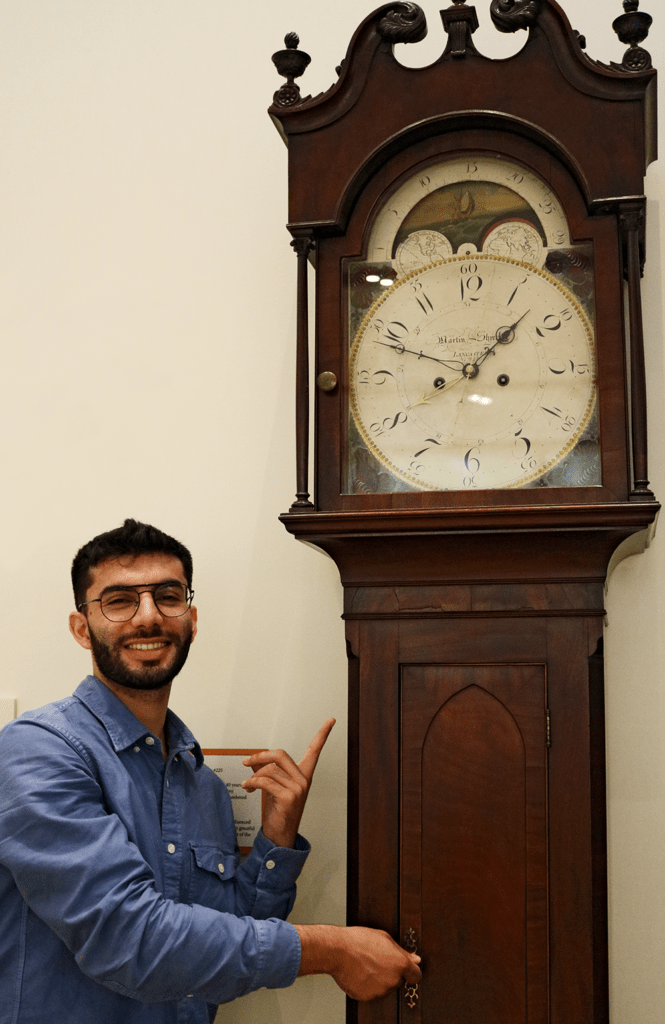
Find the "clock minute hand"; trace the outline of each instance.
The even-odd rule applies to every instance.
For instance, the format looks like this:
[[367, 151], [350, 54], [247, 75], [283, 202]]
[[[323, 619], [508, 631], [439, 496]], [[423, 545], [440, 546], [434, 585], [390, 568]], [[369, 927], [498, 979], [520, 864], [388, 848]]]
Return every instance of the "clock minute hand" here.
[[407, 353], [416, 355], [420, 358], [429, 359], [443, 365], [449, 369], [460, 370], [463, 365], [461, 361], [455, 361], [449, 362], [427, 354], [422, 351], [410, 350], [400, 343], [394, 344], [380, 341], [377, 339], [373, 339], [376, 343], [395, 350], [398, 354]]

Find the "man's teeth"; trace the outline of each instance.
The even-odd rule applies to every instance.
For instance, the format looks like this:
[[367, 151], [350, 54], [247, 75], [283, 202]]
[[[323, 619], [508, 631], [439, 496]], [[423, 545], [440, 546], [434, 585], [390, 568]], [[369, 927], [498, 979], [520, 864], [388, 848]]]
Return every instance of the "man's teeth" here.
[[168, 645], [165, 641], [157, 641], [159, 642], [147, 643], [133, 643], [128, 645], [131, 649], [142, 650], [154, 650], [162, 648]]

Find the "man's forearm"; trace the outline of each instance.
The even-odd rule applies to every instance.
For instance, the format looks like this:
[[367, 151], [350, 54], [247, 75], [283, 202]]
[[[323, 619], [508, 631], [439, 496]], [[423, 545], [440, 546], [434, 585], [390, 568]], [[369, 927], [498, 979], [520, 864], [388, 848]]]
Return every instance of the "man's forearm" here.
[[388, 934], [380, 930], [358, 927], [349, 928], [327, 925], [294, 925], [300, 937], [301, 951], [300, 975], [315, 974], [329, 974], [346, 994], [357, 1000], [366, 1001], [383, 995], [403, 982], [416, 983], [420, 978], [419, 957], [408, 953], [396, 944]]

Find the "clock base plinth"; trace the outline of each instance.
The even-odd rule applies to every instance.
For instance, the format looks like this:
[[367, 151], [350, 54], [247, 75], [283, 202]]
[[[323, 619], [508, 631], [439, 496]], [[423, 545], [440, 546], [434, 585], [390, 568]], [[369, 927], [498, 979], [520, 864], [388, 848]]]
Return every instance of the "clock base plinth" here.
[[610, 506], [517, 507], [400, 511], [398, 523], [391, 511], [281, 516], [282, 522], [295, 536], [319, 546], [337, 562], [344, 588], [344, 617], [349, 658], [348, 923], [384, 928], [400, 942], [414, 941], [426, 967], [413, 1009], [402, 990], [375, 1004], [349, 1004], [347, 1021], [357, 1024], [387, 1024], [406, 1019], [426, 1024], [449, 1024], [582, 1022], [608, 1023], [604, 709], [602, 658], [605, 582], [610, 562], [622, 545], [640, 551], [657, 516], [657, 504], [628, 502]]

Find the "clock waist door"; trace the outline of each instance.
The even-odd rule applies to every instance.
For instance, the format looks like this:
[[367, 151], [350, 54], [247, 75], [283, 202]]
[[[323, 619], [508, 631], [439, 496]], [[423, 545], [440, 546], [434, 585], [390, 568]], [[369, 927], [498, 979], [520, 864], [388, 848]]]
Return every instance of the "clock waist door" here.
[[401, 1021], [455, 1024], [485, 1024], [490, 1021], [514, 1024], [546, 1024], [548, 1001], [548, 918], [546, 725], [546, 678], [544, 665], [408, 665], [401, 670], [401, 788], [400, 931], [404, 945], [415, 945], [423, 958], [424, 980], [415, 992], [407, 988], [401, 1001]]

